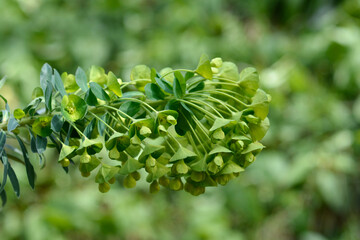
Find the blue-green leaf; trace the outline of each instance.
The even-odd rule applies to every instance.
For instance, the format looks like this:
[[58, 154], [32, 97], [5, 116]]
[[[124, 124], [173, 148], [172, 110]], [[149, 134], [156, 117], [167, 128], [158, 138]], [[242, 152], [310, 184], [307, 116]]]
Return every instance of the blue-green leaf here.
[[51, 124], [51, 129], [55, 132], [60, 132], [64, 123], [64, 120], [63, 120], [61, 115], [57, 114], [52, 117]]
[[128, 101], [124, 103], [119, 107], [120, 111], [124, 112], [130, 116], [133, 117], [134, 115], [140, 111], [140, 103], [131, 101]]
[[18, 179], [15, 172], [10, 164], [9, 162], [9, 164], [8, 175], [12, 186], [15, 193], [18, 198], [20, 195], [20, 188]]
[[85, 98], [84, 98], [87, 104], [91, 106], [96, 106], [98, 102], [96, 97], [92, 91], [90, 90], [92, 89], [88, 89], [85, 95]]
[[84, 132], [83, 132], [86, 137], [90, 139], [93, 131], [95, 127], [96, 120], [95, 118], [91, 120], [89, 124], [88, 124], [84, 130]]
[[184, 94], [184, 92], [182, 90], [179, 80], [176, 78], [175, 77], [173, 84], [173, 92], [175, 97], [178, 98], [182, 98]]
[[159, 86], [161, 88], [165, 91], [171, 94], [173, 94], [173, 90], [171, 84], [169, 83], [165, 80], [161, 79], [157, 77], [155, 77], [155, 80], [156, 82]]
[[95, 96], [100, 99], [106, 101], [110, 101], [110, 97], [109, 96], [98, 83], [94, 82], [90, 82], [90, 87]]
[[153, 100], [163, 100], [165, 96], [163, 92], [162, 91], [159, 86], [153, 83], [148, 83], [145, 87], [145, 93], [148, 99]]
[[62, 97], [67, 94], [65, 90], [65, 89], [62, 79], [60, 75], [56, 69], [54, 69], [53, 81], [55, 89], [60, 92], [61, 97]]
[[88, 90], [87, 81], [87, 77], [84, 71], [81, 67], [78, 67], [75, 74], [75, 77], [77, 85], [80, 87], [82, 91], [86, 92]]
[[30, 185], [34, 190], [35, 183], [35, 179], [36, 175], [33, 167], [29, 159], [27, 150], [22, 140], [16, 135], [15, 135], [22, 151], [25, 163], [26, 170], [28, 179]]
[[52, 84], [48, 84], [45, 91], [45, 103], [48, 110], [51, 111], [52, 109], [52, 98], [53, 88]]
[[18, 121], [12, 116], [11, 116], [8, 122], [7, 129], [7, 130], [11, 132], [12, 131], [19, 125]]
[[52, 70], [51, 66], [47, 63], [46, 63], [42, 66], [40, 76], [40, 84], [45, 96], [46, 89], [50, 82], [51, 82], [52, 74]]
[[4, 191], [0, 192], [0, 196], [2, 201], [2, 207], [4, 207], [7, 201], [7, 198], [6, 193], [7, 192]]
[[0, 187], [0, 191], [1, 193], [4, 189], [5, 185], [7, 181], [8, 169], [8, 159], [6, 154], [4, 150], [1, 154], [1, 161], [3, 164], [3, 179]]

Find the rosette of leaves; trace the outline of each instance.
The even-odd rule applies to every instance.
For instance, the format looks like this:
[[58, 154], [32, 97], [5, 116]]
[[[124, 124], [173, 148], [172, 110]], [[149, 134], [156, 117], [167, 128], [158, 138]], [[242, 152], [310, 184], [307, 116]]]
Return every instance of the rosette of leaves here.
[[[35, 171], [32, 164], [37, 159], [29, 159], [27, 144], [44, 166], [45, 159], [44, 154], [47, 147], [55, 147], [59, 153], [58, 161], [65, 171], [71, 171], [77, 166], [84, 178], [96, 171], [95, 180], [101, 192], [107, 192], [122, 174], [124, 187], [134, 187], [143, 175], [152, 193], [159, 191], [161, 186], [175, 190], [184, 190], [194, 195], [203, 194], [208, 186], [224, 185], [237, 176], [249, 166], [264, 147], [259, 141], [264, 137], [269, 127], [268, 113], [271, 97], [259, 88], [259, 75], [253, 67], [239, 70], [235, 63], [224, 61], [220, 58], [209, 59], [206, 55], [202, 55], [196, 68], [176, 70], [168, 67], [159, 71], [144, 65], [134, 66], [128, 79], [121, 80], [112, 72], [107, 73], [101, 67], [93, 66], [87, 72], [79, 67], [74, 74], [60, 73], [47, 64], [42, 67], [40, 75], [40, 86], [33, 90], [33, 100], [24, 108], [11, 111], [6, 99], [1, 96], [5, 103], [5, 109], [1, 111], [0, 156], [4, 171], [0, 189], [0, 197], [6, 203], [6, 193], [4, 189], [8, 179], [16, 194], [20, 195], [20, 187], [15, 173], [11, 166], [11, 161], [19, 161], [24, 163], [30, 185], [35, 186]], [[9, 136], [18, 140], [18, 146], [6, 144]], [[4, 85], [5, 79], [1, 79], [0, 86]]]

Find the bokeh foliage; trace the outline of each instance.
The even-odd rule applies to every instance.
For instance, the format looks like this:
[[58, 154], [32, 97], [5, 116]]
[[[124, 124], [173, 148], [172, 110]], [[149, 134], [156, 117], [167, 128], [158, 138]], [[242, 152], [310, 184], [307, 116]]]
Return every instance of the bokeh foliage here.
[[[157, 195], [148, 195], [146, 184], [136, 190], [113, 189], [108, 195], [101, 195], [74, 170], [67, 175], [50, 161], [39, 175], [36, 192], [23, 187], [22, 196], [28, 196], [17, 201], [15, 195], [1, 215], [0, 232], [5, 239], [46, 239], [50, 236], [55, 239], [115, 239], [119, 237], [125, 239], [300, 239], [308, 240], [327, 239], [356, 239], [360, 238], [359, 180], [360, 130], [360, 71], [360, 4], [355, 0], [341, 1], [289, 1], [181, 0], [168, 2], [156, 0], [116, 1], [62, 1], [58, 0], [44, 1], [4, 0], [0, 2], [0, 75], [7, 75], [9, 87], [1, 89], [14, 108], [30, 101], [29, 87], [38, 83], [39, 70], [45, 61], [61, 71], [74, 72], [78, 66], [100, 65], [124, 78], [130, 75], [131, 67], [140, 63], [158, 68], [163, 66], [190, 67], [196, 64], [199, 56], [205, 51], [210, 57], [220, 56], [236, 63], [241, 69], [252, 64], [262, 73], [261, 87], [272, 95], [272, 104], [269, 116], [272, 126], [263, 143], [267, 147], [252, 166], [237, 180], [225, 187], [215, 189], [197, 198], [180, 193], [161, 192]], [[19, 182], [24, 187], [27, 181], [25, 172]]]

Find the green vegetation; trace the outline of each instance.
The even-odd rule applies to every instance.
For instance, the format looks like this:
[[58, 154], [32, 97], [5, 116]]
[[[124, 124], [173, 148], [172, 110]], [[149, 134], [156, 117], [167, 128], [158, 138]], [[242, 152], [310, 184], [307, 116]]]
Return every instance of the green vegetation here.
[[[132, 76], [131, 71], [138, 63], [160, 70], [164, 67], [194, 69], [201, 54], [206, 53], [212, 58], [219, 56], [234, 63], [240, 70], [254, 66], [260, 74], [260, 87], [272, 96], [269, 113], [271, 127], [262, 141], [266, 148], [249, 168], [225, 186], [207, 189], [206, 193], [196, 197], [182, 191], [174, 192], [161, 187], [157, 194], [149, 194], [149, 185], [143, 176], [137, 182], [138, 174], [116, 178], [109, 192], [102, 194], [94, 182], [96, 174], [91, 174], [90, 179], [85, 179], [74, 166], [67, 175], [59, 165], [56, 150], [46, 149], [46, 167], [32, 160], [35, 155], [28, 150], [30, 162], [38, 174], [33, 191], [28, 185], [27, 175], [23, 165], [11, 162], [21, 188], [21, 196], [18, 200], [12, 190], [11, 181], [5, 186], [9, 201], [0, 214], [0, 231], [4, 239], [82, 239], [299, 239], [304, 240], [331, 239], [359, 239], [360, 211], [359, 205], [360, 105], [359, 55], [360, 37], [359, 22], [360, 4], [353, 0], [337, 1], [333, 0], [295, 1], [176, 0], [170, 2], [155, 0], [116, 1], [112, 0], [96, 1], [37, 1], [5, 0], [0, 2], [0, 76], [7, 75], [7, 81], [0, 91], [10, 104], [11, 109], [24, 109], [31, 100], [31, 89], [38, 85], [41, 66], [46, 62], [60, 72], [76, 73], [62, 78], [76, 79], [77, 65], [89, 70], [92, 65], [100, 65], [125, 81]], [[122, 185], [132, 186], [135, 180], [137, 187], [125, 190]], [[158, 184], [151, 184], [151, 192], [157, 192]], [[180, 163], [178, 169], [183, 172], [187, 169]], [[100, 189], [105, 192], [109, 185], [103, 184]], [[22, 113], [18, 110], [14, 118], [21, 118]], [[176, 188], [180, 184], [175, 180], [170, 183]], [[92, 161], [85, 154], [81, 161]], [[165, 75], [170, 69], [165, 69], [158, 74]], [[74, 85], [68, 84], [65, 89], [71, 89]], [[222, 163], [217, 157], [213, 162]], [[164, 179], [163, 184], [171, 184]], [[15, 138], [14, 146], [18, 146]], [[105, 80], [99, 79], [98, 84]]]

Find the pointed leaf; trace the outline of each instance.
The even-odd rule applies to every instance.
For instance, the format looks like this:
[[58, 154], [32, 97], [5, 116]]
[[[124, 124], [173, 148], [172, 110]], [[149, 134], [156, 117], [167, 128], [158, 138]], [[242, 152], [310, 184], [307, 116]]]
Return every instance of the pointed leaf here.
[[48, 110], [51, 111], [52, 109], [52, 98], [53, 88], [52, 84], [48, 84], [45, 91], [45, 103]]
[[195, 72], [207, 79], [211, 80], [212, 78], [212, 73], [210, 61], [207, 55], [206, 54], [202, 54], [199, 61], [197, 68], [196, 68]]
[[99, 84], [95, 82], [90, 82], [89, 84], [92, 91], [96, 97], [102, 100], [106, 101], [110, 101], [110, 97], [109, 96]]
[[50, 65], [46, 63], [42, 66], [40, 76], [40, 85], [43, 91], [43, 92], [45, 96], [46, 89], [51, 82], [52, 74], [52, 69]]
[[142, 164], [138, 161], [131, 157], [129, 157], [127, 161], [125, 163], [121, 168], [119, 172], [120, 174], [127, 175], [140, 169], [145, 165], [143, 164]]
[[14, 131], [12, 130], [16, 129], [17, 126], [19, 126], [19, 124], [17, 120], [12, 116], [11, 116], [8, 122], [7, 129], [9, 132]]
[[81, 89], [84, 93], [85, 92], [88, 90], [87, 82], [87, 78], [86, 74], [82, 68], [80, 67], [78, 67], [75, 74], [75, 79], [77, 84]]
[[65, 144], [62, 144], [61, 152], [60, 152], [58, 161], [60, 162], [61, 161], [71, 154], [76, 150], [76, 147], [72, 146], [69, 146]]
[[23, 154], [26, 169], [28, 180], [30, 185], [34, 190], [35, 183], [35, 179], [36, 175], [33, 167], [29, 159], [28, 154], [28, 153], [24, 144], [22, 140], [16, 135], [15, 136], [16, 138], [19, 143], [21, 150]]
[[111, 70], [108, 74], [108, 80], [107, 85], [108, 89], [115, 93], [118, 97], [121, 97], [122, 95], [121, 87], [120, 83], [119, 83], [117, 78], [113, 72], [112, 74]]
[[89, 88], [86, 93], [85, 96], [85, 98], [84, 98], [87, 104], [91, 106], [96, 106], [98, 103], [97, 99], [93, 92], [92, 92], [90, 88]]
[[60, 132], [63, 126], [64, 122], [64, 120], [63, 120], [61, 115], [57, 114], [52, 117], [51, 124], [51, 129], [55, 132]]
[[238, 173], [244, 171], [244, 168], [243, 168], [232, 161], [228, 161], [220, 172], [221, 174], [225, 174]]
[[219, 146], [219, 145], [217, 146], [209, 152], [209, 156], [210, 155], [218, 153], [229, 153], [233, 152], [229, 149], [223, 146]]
[[18, 198], [20, 195], [20, 188], [18, 179], [15, 173], [15, 172], [10, 164], [9, 162], [9, 164], [8, 175], [12, 186], [15, 193]]
[[155, 77], [155, 80], [159, 87], [164, 90], [164, 91], [169, 93], [172, 94], [173, 94], [173, 88], [170, 83], [165, 80], [158, 77]]
[[213, 131], [220, 128], [225, 126], [230, 123], [234, 121], [234, 120], [220, 118], [216, 118], [212, 126], [209, 131]]
[[6, 184], [7, 180], [9, 165], [7, 156], [5, 152], [6, 151], [3, 151], [0, 157], [1, 159], [1, 161], [3, 165], [3, 178], [0, 188], [0, 192], [2, 192], [3, 191]]
[[67, 94], [65, 90], [65, 88], [61, 77], [59, 73], [56, 69], [54, 69], [54, 73], [53, 78], [54, 86], [57, 91], [59, 91], [59, 92], [62, 97]]
[[186, 160], [184, 159], [190, 160], [197, 157], [197, 155], [193, 152], [186, 148], [182, 146], [179, 147], [179, 148], [169, 161], [169, 162], [173, 162], [177, 161], [181, 159]]
[[146, 95], [148, 99], [153, 100], [163, 100], [165, 96], [165, 95], [162, 91], [159, 86], [153, 83], [147, 83], [145, 87], [145, 95]]

